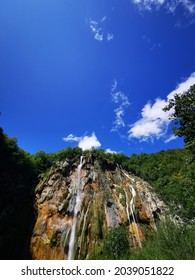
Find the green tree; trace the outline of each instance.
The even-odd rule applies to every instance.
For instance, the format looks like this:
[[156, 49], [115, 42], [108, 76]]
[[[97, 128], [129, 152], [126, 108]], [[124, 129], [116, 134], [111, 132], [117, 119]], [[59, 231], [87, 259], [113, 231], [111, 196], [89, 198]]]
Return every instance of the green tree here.
[[124, 226], [117, 226], [119, 227], [114, 227], [110, 229], [107, 235], [105, 242], [105, 250], [104, 254], [106, 259], [116, 259], [114, 260], [121, 259], [127, 259], [129, 255], [129, 249], [130, 249], [129, 245], [128, 228]]
[[34, 165], [34, 171], [38, 180], [38, 176], [46, 172], [52, 165], [55, 161], [56, 155], [52, 153], [45, 153], [44, 151], [40, 151], [35, 154], [31, 155], [31, 160]]
[[192, 85], [189, 90], [181, 94], [176, 94], [174, 95], [174, 99], [170, 99], [168, 105], [162, 110], [167, 111], [168, 111], [173, 108], [174, 112], [171, 114], [170, 119], [174, 120], [176, 126], [173, 130], [175, 135], [179, 136], [180, 137], [184, 137], [185, 147], [190, 150], [194, 155], [195, 153], [195, 85]]
[[0, 226], [0, 259], [31, 259], [29, 248], [30, 240], [32, 233], [31, 231], [34, 225], [34, 210], [33, 206], [34, 196], [33, 190], [36, 182], [36, 177], [30, 155], [26, 152], [18, 147], [16, 138], [11, 138], [4, 134], [3, 129], [0, 127]]

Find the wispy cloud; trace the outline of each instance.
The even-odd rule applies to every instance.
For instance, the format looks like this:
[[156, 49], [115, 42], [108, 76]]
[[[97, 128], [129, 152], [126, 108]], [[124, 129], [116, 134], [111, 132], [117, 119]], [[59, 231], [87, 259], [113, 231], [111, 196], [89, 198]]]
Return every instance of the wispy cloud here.
[[99, 23], [97, 21], [90, 19], [89, 20], [89, 25], [92, 32], [94, 36], [94, 39], [100, 41], [104, 40], [103, 39], [103, 31], [101, 27], [99, 27]]
[[161, 8], [165, 8], [167, 10], [171, 13], [175, 13], [176, 9], [180, 6], [184, 8], [189, 14], [194, 14], [195, 12], [195, 4], [193, 0], [131, 0], [131, 2], [137, 6], [140, 10], [144, 10], [151, 11], [154, 9], [156, 10]]
[[163, 142], [168, 143], [178, 138], [177, 136], [173, 135], [170, 136]]
[[134, 3], [133, 4], [137, 5], [140, 10], [149, 10], [149, 11], [153, 9], [154, 8], [159, 8], [163, 5], [166, 0], [130, 0]]
[[175, 27], [179, 29], [182, 28], [186, 28], [190, 26], [195, 24], [195, 19], [193, 16], [193, 18], [187, 21], [188, 22], [183, 22], [182, 19], [180, 19], [175, 23]]
[[79, 142], [82, 138], [83, 137], [79, 137], [72, 135], [74, 134], [70, 134], [66, 137], [62, 139], [66, 142], [70, 142], [72, 141]]
[[75, 136], [72, 134], [70, 134], [66, 137], [62, 139], [66, 142], [78, 142], [78, 147], [79, 147], [83, 150], [90, 150], [93, 146], [94, 148], [98, 148], [102, 145], [101, 144], [97, 138], [94, 132], [89, 136]]
[[140, 142], [149, 140], [153, 141], [162, 137], [165, 137], [165, 142], [167, 143], [175, 139], [176, 137], [166, 135], [168, 127], [171, 121], [169, 118], [174, 111], [172, 107], [172, 111], [168, 111], [164, 112], [162, 109], [168, 104], [169, 100], [173, 98], [176, 93], [182, 93], [188, 90], [191, 85], [195, 84], [195, 72], [190, 75], [186, 80], [181, 83], [172, 91], [167, 95], [167, 100], [163, 99], [157, 98], [154, 103], [148, 102], [143, 108], [141, 112], [141, 118], [130, 126], [129, 134], [129, 138], [137, 138]]
[[107, 40], [109, 41], [113, 40], [114, 36], [113, 34], [108, 33], [107, 36]]
[[119, 128], [125, 127], [124, 117], [125, 111], [125, 110], [130, 104], [127, 96], [122, 92], [117, 90], [117, 82], [115, 79], [112, 85], [111, 92], [112, 102], [113, 102], [118, 105], [116, 109], [114, 110], [115, 114], [115, 119], [113, 123], [114, 125], [111, 130], [112, 131], [118, 131]]
[[100, 42], [104, 40], [110, 41], [113, 40], [114, 36], [113, 34], [106, 32], [105, 31], [105, 22], [107, 19], [106, 15], [99, 20], [100, 21], [90, 19], [86, 22], [89, 22], [89, 26], [94, 37], [94, 39]]
[[174, 1], [166, 0], [166, 8], [167, 8], [169, 12], [175, 13], [175, 12], [177, 8], [177, 7], [181, 6], [190, 14], [194, 14], [195, 12], [195, 3], [192, 3], [195, 1], [189, 0], [176, 0]]

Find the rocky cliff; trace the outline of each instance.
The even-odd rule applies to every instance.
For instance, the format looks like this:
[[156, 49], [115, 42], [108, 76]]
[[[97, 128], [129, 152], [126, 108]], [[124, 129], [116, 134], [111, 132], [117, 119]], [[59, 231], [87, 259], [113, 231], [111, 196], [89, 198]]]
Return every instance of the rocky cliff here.
[[36, 188], [36, 202], [37, 218], [33, 233], [31, 240], [31, 251], [33, 259], [91, 259], [102, 254], [104, 246], [104, 241], [107, 233], [111, 228], [124, 225], [128, 228], [130, 244], [129, 250], [133, 250], [134, 247], [142, 247], [142, 243], [147, 232], [155, 228], [155, 222], [163, 217], [165, 210], [165, 206], [151, 190], [151, 188], [147, 183], [124, 170], [115, 163], [108, 163], [104, 164], [91, 155], [78, 157], [73, 160], [66, 160], [59, 162], [47, 172], [45, 178], [40, 182]]

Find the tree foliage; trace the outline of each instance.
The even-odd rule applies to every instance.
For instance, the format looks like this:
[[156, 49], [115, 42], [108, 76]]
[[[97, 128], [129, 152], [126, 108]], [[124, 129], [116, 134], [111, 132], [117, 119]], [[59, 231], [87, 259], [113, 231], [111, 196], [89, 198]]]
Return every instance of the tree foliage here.
[[137, 155], [135, 154], [128, 158], [123, 162], [122, 167], [136, 175], [142, 178], [146, 181], [150, 183], [153, 189], [170, 208], [173, 214], [179, 215], [181, 217], [185, 220], [193, 219], [195, 215], [195, 207], [194, 203], [195, 199], [195, 162], [190, 163], [190, 155], [188, 151], [184, 149], [176, 149], [172, 150], [163, 151], [153, 154], [148, 154], [144, 153]]
[[36, 183], [36, 175], [34, 172], [33, 164], [31, 160], [30, 155], [18, 147], [16, 138], [11, 138], [4, 134], [2, 129], [0, 127], [0, 225], [1, 223], [0, 232], [0, 259], [26, 259], [30, 258], [29, 245], [32, 227], [34, 219], [33, 202], [33, 188]]
[[119, 227], [114, 227], [109, 230], [105, 240], [104, 257], [106, 258], [115, 260], [124, 259], [128, 258], [130, 246], [129, 243], [129, 235], [128, 228], [125, 226], [117, 226]]
[[192, 85], [189, 90], [181, 94], [175, 94], [174, 99], [170, 99], [168, 104], [164, 109], [164, 111], [168, 111], [172, 109], [173, 107], [173, 112], [170, 117], [170, 119], [174, 120], [176, 126], [173, 130], [175, 135], [179, 136], [180, 137], [184, 137], [185, 147], [193, 152], [194, 156], [195, 154], [195, 85]]

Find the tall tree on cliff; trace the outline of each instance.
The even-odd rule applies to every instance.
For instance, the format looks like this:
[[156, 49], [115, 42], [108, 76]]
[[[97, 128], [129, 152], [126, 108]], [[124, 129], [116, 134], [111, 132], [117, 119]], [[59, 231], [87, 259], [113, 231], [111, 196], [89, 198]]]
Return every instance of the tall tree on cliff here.
[[181, 94], [176, 93], [174, 96], [174, 99], [170, 99], [168, 105], [162, 110], [167, 111], [169, 111], [172, 107], [175, 111], [170, 115], [170, 119], [174, 120], [176, 126], [173, 129], [174, 134], [180, 137], [184, 137], [184, 139], [185, 147], [191, 151], [194, 157], [193, 157], [195, 160], [195, 84], [191, 86], [189, 90]]

